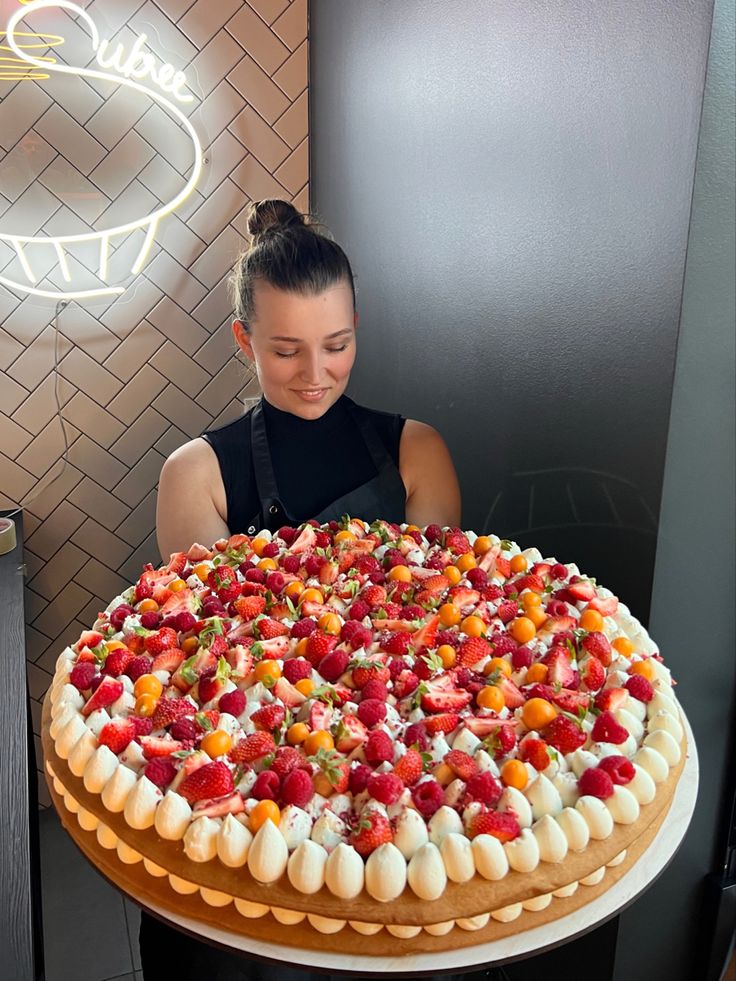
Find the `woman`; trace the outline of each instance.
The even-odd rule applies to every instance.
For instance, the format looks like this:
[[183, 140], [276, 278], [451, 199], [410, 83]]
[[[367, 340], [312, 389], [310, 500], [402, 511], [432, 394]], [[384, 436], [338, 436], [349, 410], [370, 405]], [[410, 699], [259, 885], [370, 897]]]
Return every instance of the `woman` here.
[[[458, 525], [460, 518], [460, 492], [452, 460], [441, 436], [427, 424], [355, 405], [345, 394], [356, 353], [357, 318], [352, 270], [342, 248], [303, 219], [292, 205], [276, 199], [253, 204], [247, 225], [254, 243], [239, 260], [234, 280], [236, 315], [232, 328], [238, 346], [254, 364], [263, 393], [261, 403], [233, 423], [186, 443], [168, 458], [162, 470], [158, 492], [157, 533], [161, 556], [237, 533], [276, 528], [314, 518], [323, 522], [348, 514], [371, 521], [377, 518], [417, 524]], [[262, 964], [204, 945], [142, 915], [141, 950], [145, 981], [159, 981], [164, 977], [249, 981], [325, 978], [292, 968]]]

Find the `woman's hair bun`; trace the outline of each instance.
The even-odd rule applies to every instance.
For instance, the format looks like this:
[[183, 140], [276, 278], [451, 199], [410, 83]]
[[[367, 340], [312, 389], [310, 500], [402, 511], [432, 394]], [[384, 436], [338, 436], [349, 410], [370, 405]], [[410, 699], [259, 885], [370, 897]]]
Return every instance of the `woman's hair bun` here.
[[267, 199], [251, 203], [247, 221], [248, 231], [253, 238], [271, 233], [277, 233], [296, 226], [304, 226], [305, 222], [303, 217], [290, 202], [278, 199]]

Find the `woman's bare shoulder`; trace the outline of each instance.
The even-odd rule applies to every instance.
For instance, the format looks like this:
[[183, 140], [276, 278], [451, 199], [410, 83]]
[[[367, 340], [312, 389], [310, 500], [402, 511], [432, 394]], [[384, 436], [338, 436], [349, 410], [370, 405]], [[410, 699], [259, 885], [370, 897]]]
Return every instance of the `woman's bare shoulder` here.
[[407, 419], [402, 431], [400, 446], [400, 472], [407, 491], [406, 515], [409, 522], [422, 526], [432, 523], [443, 525], [457, 525], [461, 516], [461, 502], [459, 485], [451, 455], [443, 438], [432, 426], [414, 419]]

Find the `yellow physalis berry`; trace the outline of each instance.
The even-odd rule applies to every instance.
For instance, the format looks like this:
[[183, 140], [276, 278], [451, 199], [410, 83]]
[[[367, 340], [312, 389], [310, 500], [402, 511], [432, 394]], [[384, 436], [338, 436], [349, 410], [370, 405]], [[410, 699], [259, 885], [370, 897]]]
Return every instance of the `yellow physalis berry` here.
[[223, 730], [216, 729], [207, 733], [201, 740], [201, 749], [209, 755], [212, 759], [227, 754], [232, 747], [232, 740], [229, 734]]
[[281, 815], [280, 810], [275, 801], [267, 799], [263, 799], [254, 807], [250, 814], [249, 819], [250, 828], [252, 832], [258, 831], [263, 824], [269, 819], [278, 827]]
[[526, 767], [522, 761], [517, 759], [512, 759], [503, 764], [501, 768], [500, 774], [502, 782], [506, 785], [521, 791], [526, 787], [528, 780], [528, 773]]
[[149, 673], [140, 676], [136, 681], [134, 685], [134, 693], [136, 697], [146, 694], [151, 695], [157, 699], [161, 696], [163, 689], [161, 681], [154, 675]]

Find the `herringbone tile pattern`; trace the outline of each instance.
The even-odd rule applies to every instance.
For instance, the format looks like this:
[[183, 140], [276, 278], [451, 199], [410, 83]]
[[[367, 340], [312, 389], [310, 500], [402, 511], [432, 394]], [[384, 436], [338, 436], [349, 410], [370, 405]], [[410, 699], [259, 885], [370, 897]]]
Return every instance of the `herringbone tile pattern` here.
[[[142, 563], [158, 560], [154, 531], [156, 487], [163, 460], [181, 443], [242, 412], [244, 398], [257, 394], [256, 382], [246, 365], [236, 358], [230, 329], [229, 270], [243, 242], [245, 209], [251, 200], [272, 196], [293, 200], [300, 209], [308, 208], [307, 0], [147, 0], [121, 4], [113, 0], [95, 0], [85, 5], [105, 35], [129, 47], [142, 32], [155, 56], [184, 70], [196, 100], [186, 109], [206, 151], [204, 171], [197, 188], [177, 212], [162, 219], [148, 263], [118, 299], [74, 302], [60, 311], [55, 338], [54, 302], [0, 287], [0, 507], [12, 507], [41, 487], [25, 509], [27, 652], [35, 731], [39, 732], [40, 708], [59, 650], [93, 622], [98, 610], [139, 573]], [[0, 227], [5, 233], [66, 235], [109, 227], [155, 209], [178, 192], [192, 165], [192, 148], [182, 129], [151, 100], [103, 81], [56, 76], [43, 81], [0, 81]], [[66, 43], [52, 52], [61, 61], [82, 66], [90, 61], [89, 40], [81, 26], [57, 10], [52, 29], [64, 35]], [[96, 280], [96, 253], [79, 248], [69, 259], [72, 276]], [[111, 248], [110, 270], [127, 269], [139, 245], [127, 240]], [[35, 260], [33, 273], [60, 288], [64, 283], [53, 261]], [[19, 280], [18, 258], [3, 245], [0, 274]], [[55, 398], [62, 404], [69, 445], [68, 464], [64, 465], [64, 440]]]

